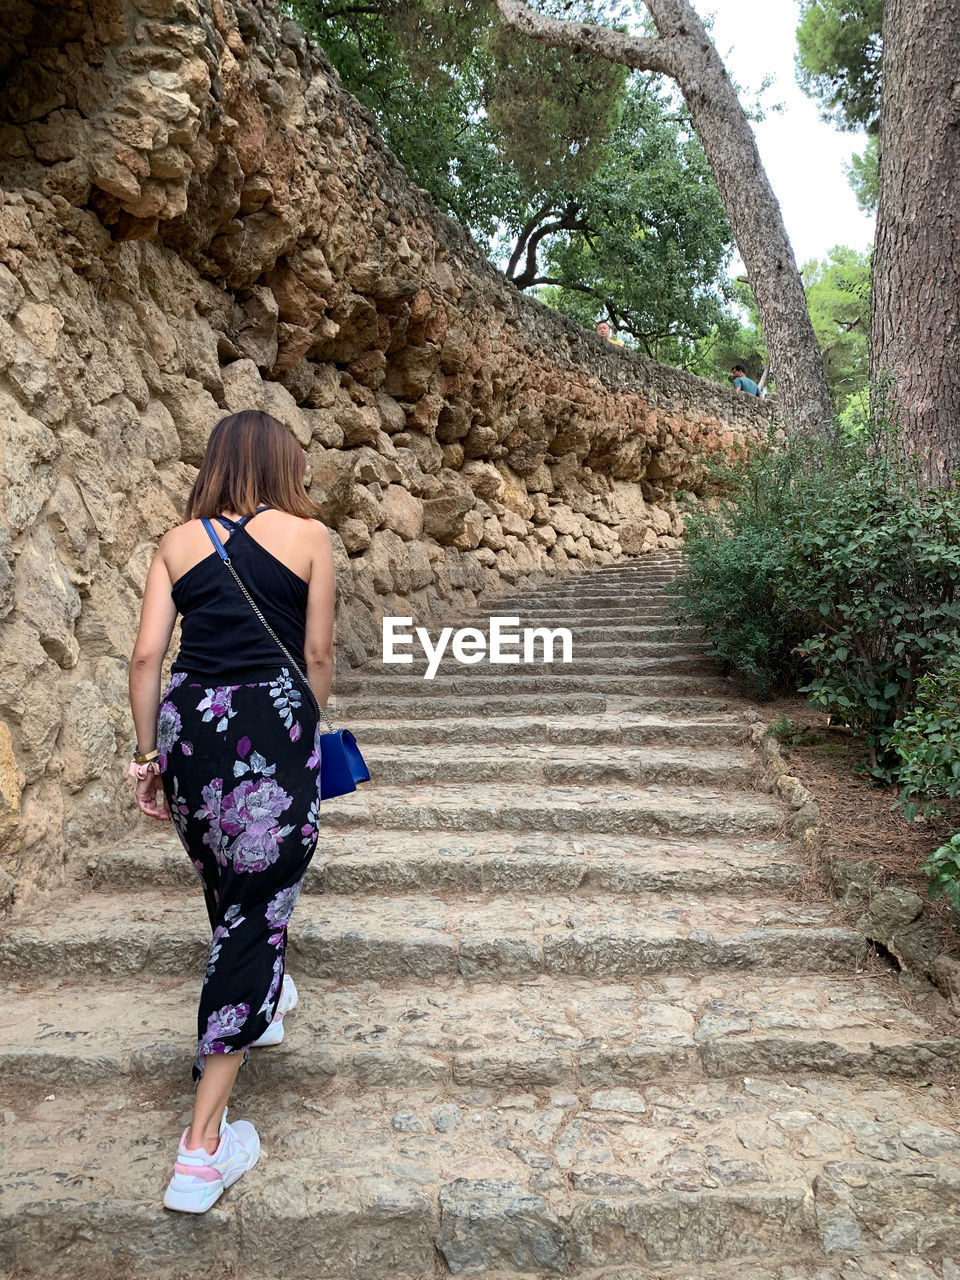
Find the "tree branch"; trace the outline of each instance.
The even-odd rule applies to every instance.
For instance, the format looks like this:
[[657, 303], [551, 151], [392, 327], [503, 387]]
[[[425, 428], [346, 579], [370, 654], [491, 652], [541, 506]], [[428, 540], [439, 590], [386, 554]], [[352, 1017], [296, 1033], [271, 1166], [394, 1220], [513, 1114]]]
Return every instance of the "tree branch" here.
[[604, 299], [593, 289], [588, 286], [567, 281], [559, 278], [549, 277], [537, 277], [530, 282], [530, 287], [540, 285], [550, 285], [559, 287], [567, 290], [583, 292], [598, 299], [600, 302]]
[[513, 279], [516, 269], [523, 254], [527, 241], [542, 220], [547, 217], [560, 217], [560, 210], [551, 210], [549, 201], [541, 206], [539, 210], [526, 221], [520, 231], [515, 248], [512, 254], [505, 272], [508, 279]]
[[677, 56], [683, 41], [682, 37], [632, 37], [615, 30], [592, 24], [555, 19], [536, 12], [521, 0], [496, 0], [497, 7], [506, 22], [514, 30], [544, 44], [564, 47], [579, 53], [588, 53], [637, 70], [660, 72], [675, 79], [677, 72]]
[[544, 224], [529, 237], [526, 247], [526, 261], [524, 270], [518, 275], [510, 277], [518, 289], [526, 289], [534, 283], [537, 268], [536, 257], [539, 244], [545, 236], [559, 230], [583, 230], [585, 225], [579, 217], [579, 206], [575, 200], [570, 200], [554, 222]]

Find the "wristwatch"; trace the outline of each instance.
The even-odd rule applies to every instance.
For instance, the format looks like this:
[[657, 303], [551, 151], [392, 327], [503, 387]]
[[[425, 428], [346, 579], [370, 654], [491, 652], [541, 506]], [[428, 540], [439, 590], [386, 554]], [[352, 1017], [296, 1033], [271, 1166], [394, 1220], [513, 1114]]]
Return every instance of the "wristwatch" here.
[[133, 759], [136, 764], [144, 764], [158, 759], [158, 751], [156, 748], [148, 752], [140, 752], [138, 748], [133, 754]]

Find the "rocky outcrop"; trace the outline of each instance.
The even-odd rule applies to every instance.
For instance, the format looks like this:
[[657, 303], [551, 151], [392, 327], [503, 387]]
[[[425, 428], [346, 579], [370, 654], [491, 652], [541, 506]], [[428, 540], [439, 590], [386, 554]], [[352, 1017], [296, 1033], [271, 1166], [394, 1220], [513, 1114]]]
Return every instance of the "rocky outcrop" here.
[[130, 748], [124, 684], [142, 584], [156, 538], [176, 520], [211, 427], [223, 413], [255, 405], [286, 421], [308, 454], [314, 495], [333, 534], [338, 566], [338, 649], [342, 665], [357, 664], [377, 642], [383, 612], [428, 616], [440, 607], [464, 608], [512, 583], [671, 545], [682, 531], [673, 492], [697, 488], [699, 451], [723, 448], [764, 421], [763, 405], [623, 352], [513, 290], [465, 235], [412, 186], [320, 53], [275, 5], [211, 0], [11, 0], [0, 39], [0, 457], [0, 858], [5, 871], [35, 881], [59, 870], [65, 848], [120, 833], [131, 821], [117, 756]]

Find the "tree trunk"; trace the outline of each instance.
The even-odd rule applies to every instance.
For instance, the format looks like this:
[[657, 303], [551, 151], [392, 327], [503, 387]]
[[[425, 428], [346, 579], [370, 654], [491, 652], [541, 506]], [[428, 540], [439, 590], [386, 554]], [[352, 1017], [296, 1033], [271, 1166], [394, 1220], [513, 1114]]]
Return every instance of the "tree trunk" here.
[[821, 353], [811, 324], [799, 272], [777, 202], [759, 156], [754, 136], [719, 54], [688, 0], [644, 0], [658, 32], [658, 38], [638, 38], [595, 25], [555, 20], [533, 11], [521, 0], [496, 0], [499, 10], [513, 28], [545, 43], [591, 53], [633, 68], [664, 73], [676, 81], [684, 97], [719, 190], [756, 302], [781, 405], [800, 427], [810, 427], [833, 416], [833, 403], [826, 381]]
[[960, 124], [960, 0], [884, 0], [883, 60], [878, 213], [871, 310], [871, 378], [881, 386], [889, 378], [887, 394], [909, 445], [922, 456], [924, 475], [933, 484], [947, 484], [960, 464]]

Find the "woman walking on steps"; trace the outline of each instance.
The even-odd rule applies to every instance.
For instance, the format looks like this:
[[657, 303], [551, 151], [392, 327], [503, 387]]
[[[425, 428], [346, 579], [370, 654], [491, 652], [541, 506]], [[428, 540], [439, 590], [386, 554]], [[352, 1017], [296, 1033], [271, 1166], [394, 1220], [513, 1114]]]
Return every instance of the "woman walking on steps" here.
[[[146, 579], [140, 625], [130, 667], [130, 697], [138, 748], [131, 766], [140, 811], [159, 820], [171, 818], [201, 880], [213, 937], [200, 997], [194, 1080], [197, 1084], [191, 1123], [183, 1134], [164, 1204], [172, 1209], [201, 1214], [259, 1158], [259, 1136], [250, 1122], [227, 1123], [227, 1100], [249, 1047], [280, 1043], [283, 1015], [296, 1004], [296, 989], [285, 971], [287, 927], [317, 842], [320, 775], [317, 707], [278, 645], [278, 639], [307, 677], [316, 702], [325, 707], [332, 679], [334, 576], [331, 540], [305, 490], [306, 461], [303, 451], [283, 424], [263, 412], [246, 411], [221, 419], [212, 432], [203, 462], [186, 504], [186, 521], [163, 536]], [[160, 692], [161, 669], [178, 613], [182, 616], [181, 646], [167, 690]], [[232, 567], [274, 633], [272, 637], [231, 572]]]

